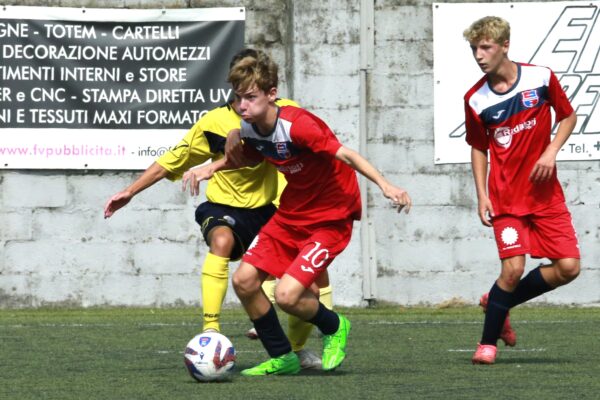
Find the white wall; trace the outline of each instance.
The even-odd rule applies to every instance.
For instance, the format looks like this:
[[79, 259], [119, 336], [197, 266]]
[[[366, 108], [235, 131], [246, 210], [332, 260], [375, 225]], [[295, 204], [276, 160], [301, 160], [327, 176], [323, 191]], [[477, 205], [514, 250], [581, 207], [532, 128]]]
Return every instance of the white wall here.
[[[178, 183], [162, 182], [135, 198], [132, 203], [108, 220], [102, 219], [102, 207], [109, 196], [129, 184], [139, 172], [63, 171], [0, 171], [0, 307], [123, 305], [199, 305], [200, 264], [207, 250], [192, 216], [199, 200], [181, 193]], [[432, 11], [430, 1], [376, 1], [375, 14], [375, 66], [370, 77], [368, 157], [389, 179], [408, 189], [415, 203], [410, 215], [396, 215], [371, 183], [368, 192], [368, 204], [376, 239], [377, 276], [376, 288], [377, 300], [407, 305], [440, 303], [455, 298], [474, 303], [480, 294], [488, 290], [500, 269], [491, 230], [479, 225], [469, 165], [433, 165]], [[262, 1], [191, 1], [191, 7], [243, 6], [247, 7], [247, 45], [267, 49], [281, 65], [281, 95], [292, 97], [328, 122], [345, 144], [358, 150], [359, 84], [359, 0]], [[545, 296], [539, 300], [559, 304], [600, 304], [600, 174], [597, 162], [560, 162], [559, 172], [579, 236], [583, 253], [581, 277], [572, 284]], [[336, 304], [362, 306], [362, 255], [357, 222], [353, 239], [347, 250], [330, 267]], [[103, 7], [188, 7], [188, 1], [72, 1], [0, 1], [4, 4]], [[231, 289], [225, 300], [230, 304], [238, 304]]]

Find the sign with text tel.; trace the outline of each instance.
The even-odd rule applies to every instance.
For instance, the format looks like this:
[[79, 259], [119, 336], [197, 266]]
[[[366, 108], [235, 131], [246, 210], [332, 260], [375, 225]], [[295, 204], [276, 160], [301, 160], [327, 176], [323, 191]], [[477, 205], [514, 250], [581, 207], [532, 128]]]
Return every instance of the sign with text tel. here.
[[244, 46], [245, 8], [220, 8], [164, 10], [99, 9], [27, 7], [6, 7], [0, 13], [0, 169], [144, 169], [171, 146], [175, 145], [200, 117], [214, 107], [225, 104], [232, 90], [226, 80], [231, 57]]

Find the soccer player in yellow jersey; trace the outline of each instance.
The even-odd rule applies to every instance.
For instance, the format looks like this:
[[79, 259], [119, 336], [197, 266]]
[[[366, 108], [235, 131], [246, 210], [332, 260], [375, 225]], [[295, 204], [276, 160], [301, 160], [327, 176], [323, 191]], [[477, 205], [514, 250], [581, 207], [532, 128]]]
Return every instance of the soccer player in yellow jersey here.
[[[278, 198], [278, 180], [285, 184], [285, 180], [278, 178], [277, 170], [269, 163], [263, 162], [255, 166], [216, 173], [209, 181], [206, 190], [207, 201], [199, 205], [194, 216], [210, 249], [202, 265], [202, 278], [203, 330], [220, 331], [219, 319], [222, 304], [228, 287], [229, 261], [240, 259], [262, 226], [268, 221], [275, 211]], [[105, 205], [104, 214], [105, 218], [111, 217], [115, 212], [130, 202], [134, 196], [162, 179], [177, 180], [189, 169], [210, 159], [217, 160], [224, 156], [224, 147], [229, 130], [240, 128], [241, 120], [238, 110], [239, 105], [238, 98], [205, 114], [176, 146], [157, 160], [130, 186], [112, 196]], [[305, 368], [320, 368], [320, 358], [304, 348], [313, 324], [308, 324], [293, 316], [289, 316], [289, 339]], [[331, 288], [325, 276], [320, 286], [321, 301], [331, 308]], [[274, 291], [274, 281], [266, 281], [263, 289], [268, 294]], [[298, 106], [294, 101], [279, 98], [276, 104]], [[246, 50], [235, 56], [232, 63], [245, 55]]]

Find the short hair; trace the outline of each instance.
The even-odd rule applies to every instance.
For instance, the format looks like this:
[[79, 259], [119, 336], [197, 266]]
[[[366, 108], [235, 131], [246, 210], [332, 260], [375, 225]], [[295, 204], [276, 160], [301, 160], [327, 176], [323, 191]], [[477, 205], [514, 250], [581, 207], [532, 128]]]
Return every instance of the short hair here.
[[235, 54], [234, 54], [231, 60], [229, 65], [229, 69], [232, 69], [235, 63], [236, 63], [243, 58], [247, 56], [255, 57], [256, 58], [258, 54], [256, 49], [248, 48], [244, 48]]
[[487, 16], [472, 23], [470, 27], [463, 32], [463, 37], [471, 43], [486, 39], [492, 40], [497, 43], [502, 45], [505, 41], [510, 40], [510, 26], [508, 22], [500, 17], [492, 16]]
[[278, 85], [278, 66], [266, 53], [260, 50], [246, 49], [239, 53], [241, 56], [234, 62], [229, 71], [228, 80], [232, 85], [235, 91], [248, 91], [254, 84], [261, 90], [265, 92]]

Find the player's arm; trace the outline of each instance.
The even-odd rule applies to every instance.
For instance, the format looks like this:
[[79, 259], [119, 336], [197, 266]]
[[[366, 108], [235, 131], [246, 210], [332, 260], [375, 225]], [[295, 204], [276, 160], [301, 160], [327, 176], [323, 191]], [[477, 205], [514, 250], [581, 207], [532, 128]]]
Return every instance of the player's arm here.
[[239, 129], [233, 129], [228, 133], [225, 146], [225, 154], [233, 163], [238, 164], [243, 164], [243, 143], [241, 139], [241, 133]]
[[117, 193], [110, 198], [105, 205], [104, 210], [104, 217], [107, 218], [111, 217], [116, 211], [128, 204], [133, 197], [140, 192], [151, 186], [168, 175], [168, 171], [156, 162], [154, 162], [151, 166], [147, 168], [141, 176], [125, 189]]
[[574, 111], [560, 122], [555, 137], [547, 147], [535, 164], [530, 174], [529, 179], [535, 183], [541, 183], [547, 181], [552, 177], [554, 170], [558, 153], [570, 136], [577, 122], [577, 117]]
[[233, 167], [228, 162], [227, 157], [222, 158], [209, 164], [199, 167], [191, 169], [184, 173], [182, 180], [182, 190], [186, 191], [189, 182], [190, 193], [193, 197], [199, 195], [199, 186], [200, 182], [208, 180], [217, 172], [222, 170], [233, 169]]
[[486, 151], [471, 147], [471, 161], [478, 201], [478, 215], [483, 225], [492, 227], [492, 224], [490, 218], [495, 216], [492, 205], [487, 193], [488, 156]]
[[335, 155], [337, 159], [347, 164], [373, 182], [378, 185], [385, 197], [392, 200], [394, 205], [398, 207], [398, 211], [400, 211], [404, 208], [406, 213], [409, 213], [412, 203], [411, 198], [405, 190], [393, 185], [388, 181], [378, 172], [376, 168], [357, 152], [348, 148], [341, 146], [338, 150]]
[[[241, 145], [243, 155], [238, 159], [234, 160], [226, 154], [223, 158], [206, 165], [196, 168], [191, 169], [184, 173], [183, 178], [183, 184], [182, 188], [185, 192], [189, 182], [190, 194], [193, 196], [199, 195], [199, 186], [200, 182], [210, 179], [216, 172], [254, 166], [262, 161], [262, 157], [256, 152], [252, 154], [252, 150], [245, 145]], [[254, 155], [249, 157], [248, 154]]]

